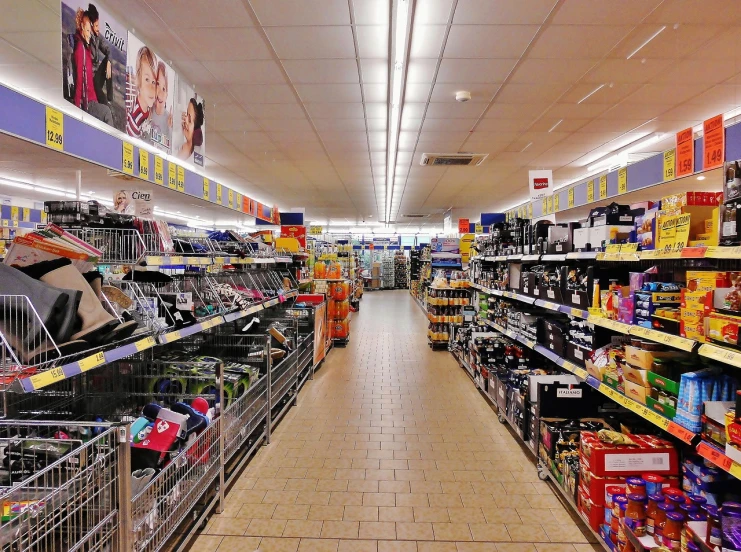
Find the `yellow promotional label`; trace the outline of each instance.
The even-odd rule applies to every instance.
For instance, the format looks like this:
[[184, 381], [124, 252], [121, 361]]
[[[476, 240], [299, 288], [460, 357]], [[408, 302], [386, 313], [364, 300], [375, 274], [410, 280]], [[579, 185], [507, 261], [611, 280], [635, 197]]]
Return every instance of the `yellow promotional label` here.
[[146, 338], [135, 342], [135, 347], [138, 352], [148, 349], [154, 346], [155, 342], [151, 336]]
[[19, 213], [19, 208], [15, 206], [11, 206], [11, 220], [18, 220], [20, 212]]
[[210, 199], [210, 182], [208, 178], [204, 176], [203, 181], [203, 190], [202, 195], [203, 199], [208, 200]]
[[57, 367], [36, 375], [29, 377], [34, 389], [39, 389], [65, 379], [65, 375], [61, 367]]
[[728, 349], [710, 344], [703, 344], [700, 348], [698, 352], [700, 355], [725, 363], [741, 368], [741, 353]]
[[741, 259], [741, 246], [728, 247], [722, 246], [710, 246], [706, 248], [705, 257], [709, 258], [732, 259]]
[[594, 180], [589, 180], [587, 183], [587, 203], [592, 203], [594, 200]]
[[185, 190], [185, 169], [179, 165], [177, 168], [177, 191], [184, 192]]
[[134, 149], [133, 144], [126, 142], [122, 142], [122, 172], [126, 174], [133, 175], [134, 169]]
[[677, 216], [675, 230], [675, 236], [672, 251], [679, 252], [687, 245], [690, 233], [691, 214], [683, 214]]
[[62, 151], [64, 150], [64, 116], [62, 112], [46, 105], [46, 122], [45, 126], [46, 134], [46, 146]]
[[573, 187], [568, 190], [568, 206], [569, 208], [573, 208], [575, 204], [575, 191]]
[[663, 155], [663, 180], [666, 181], [675, 179], [676, 156], [676, 149], [672, 148], [672, 149], [665, 151]]
[[160, 185], [164, 185], [164, 177], [163, 158], [155, 155], [155, 166], [154, 179], [156, 184]]
[[619, 254], [621, 251], [621, 244], [608, 244], [605, 248], [605, 253], [610, 254]]
[[139, 176], [144, 179], [149, 179], [149, 159], [150, 157], [149, 152], [142, 148], [139, 148]]
[[30, 222], [30, 208], [23, 208], [22, 213], [22, 220], [25, 222]]
[[105, 363], [105, 357], [103, 352], [99, 352], [94, 355], [85, 358], [79, 361], [78, 364], [82, 372], [85, 372], [89, 370], [99, 366]]
[[475, 224], [475, 232], [476, 234], [480, 234], [483, 233], [483, 226], [480, 224]]
[[234, 194], [233, 190], [229, 189], [228, 190], [227, 196], [228, 198], [228, 206], [229, 208], [233, 208], [233, 204]]
[[310, 226], [309, 229], [309, 234], [312, 235], [321, 235], [323, 230], [323, 226]]
[[220, 206], [222, 203], [222, 185], [218, 183], [216, 185], [216, 201]]
[[600, 177], [599, 182], [599, 199], [606, 199], [607, 197], [607, 177], [608, 176], [604, 175]]
[[672, 215], [670, 216], [663, 216], [658, 218], [659, 229], [656, 249], [665, 252], [673, 251], [676, 235], [676, 230], [678, 215]]
[[168, 164], [168, 188], [173, 189], [173, 190], [177, 188], [177, 167], [174, 163], [170, 162]]
[[624, 167], [618, 170], [618, 194], [622, 194], [627, 193], [628, 189], [627, 182], [627, 167]]
[[560, 209], [560, 193], [555, 193], [554, 196], [553, 202], [554, 206], [554, 211], [559, 211]]

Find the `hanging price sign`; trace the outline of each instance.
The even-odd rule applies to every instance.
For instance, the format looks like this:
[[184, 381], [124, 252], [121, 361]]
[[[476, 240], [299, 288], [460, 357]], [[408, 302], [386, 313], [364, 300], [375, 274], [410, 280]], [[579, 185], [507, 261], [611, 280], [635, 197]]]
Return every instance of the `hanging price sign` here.
[[203, 199], [208, 200], [209, 200], [210, 196], [210, 182], [208, 178], [204, 176], [203, 181], [203, 191], [202, 195]]
[[139, 176], [144, 179], [149, 179], [149, 153], [145, 149], [139, 148]]
[[607, 177], [606, 175], [602, 175], [599, 180], [599, 198], [600, 200], [608, 198], [607, 197]]
[[618, 194], [622, 194], [627, 193], [628, 189], [627, 182], [627, 167], [624, 167], [618, 170]]
[[547, 206], [548, 202], [547, 201], [547, 197], [544, 197], [542, 200], [542, 215], [546, 215], [547, 213]]
[[575, 194], [574, 189], [573, 187], [568, 190], [568, 208], [573, 208], [575, 204]]
[[159, 157], [160, 156], [155, 156], [155, 166], [154, 179], [156, 184], [160, 185], [164, 185], [164, 175], [163, 162], [163, 158]]
[[228, 190], [228, 206], [229, 208], [233, 208], [233, 204], [234, 194], [233, 190], [229, 189]]
[[559, 195], [558, 193], [554, 195], [553, 204], [554, 202], [554, 211], [559, 211], [560, 209], [560, 193]]
[[22, 213], [22, 220], [25, 222], [30, 222], [30, 208], [23, 208]]
[[126, 174], [133, 175], [134, 167], [134, 148], [132, 143], [123, 142], [122, 167], [122, 171]]
[[689, 175], [694, 172], [694, 135], [691, 127], [681, 131], [676, 134], [676, 176], [677, 178]]
[[168, 188], [173, 189], [177, 189], [177, 167], [174, 163], [170, 162], [168, 164]]
[[46, 123], [45, 127], [46, 133], [46, 146], [62, 151], [64, 150], [64, 116], [62, 112], [46, 105]]
[[533, 207], [531, 202], [529, 205], [528, 203], [528, 218], [531, 219], [533, 218]]
[[181, 192], [184, 192], [185, 176], [185, 171], [183, 167], [178, 166], [177, 169], [177, 187], [176, 189]]
[[703, 169], [706, 170], [718, 167], [723, 165], [724, 159], [725, 142], [724, 119], [722, 114], [704, 121], [703, 126]]
[[676, 156], [676, 149], [671, 149], [665, 151], [663, 155], [663, 180], [666, 181], [672, 180], [675, 178]]
[[589, 180], [587, 183], [587, 203], [590, 203], [594, 201], [594, 180]]
[[216, 189], [216, 201], [220, 206], [222, 203], [222, 185], [218, 183], [217, 182]]
[[547, 207], [546, 211], [548, 215], [553, 213], [553, 196], [551, 195], [552, 196], [547, 196], [546, 200], [547, 202]]

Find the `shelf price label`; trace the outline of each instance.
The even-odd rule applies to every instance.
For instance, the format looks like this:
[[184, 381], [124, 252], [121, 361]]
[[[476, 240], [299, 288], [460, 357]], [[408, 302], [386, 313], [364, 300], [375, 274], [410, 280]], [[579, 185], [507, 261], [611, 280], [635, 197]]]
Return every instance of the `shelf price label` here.
[[708, 246], [705, 251], [705, 257], [708, 258], [735, 259], [741, 259], [741, 246], [730, 247], [718, 246]]
[[667, 428], [667, 432], [688, 444], [692, 444], [695, 434], [687, 429], [674, 422], [669, 422]]
[[600, 200], [608, 198], [607, 197], [607, 175], [601, 175], [599, 181], [599, 198]]
[[676, 155], [676, 149], [672, 148], [663, 152], [663, 181], [667, 181], [675, 179]]
[[707, 120], [703, 121], [703, 169], [706, 170], [718, 167], [723, 165], [724, 159], [725, 142], [724, 121], [723, 115], [721, 114]]
[[184, 192], [185, 190], [184, 186], [185, 182], [185, 170], [183, 167], [179, 166], [177, 168], [177, 191]]
[[126, 174], [133, 175], [134, 169], [134, 149], [133, 144], [127, 142], [123, 142], [122, 171]]
[[222, 203], [222, 185], [218, 183], [216, 185], [216, 201], [220, 206]]
[[622, 194], [627, 193], [628, 189], [627, 180], [627, 167], [624, 167], [618, 170], [618, 194]]
[[34, 389], [39, 389], [65, 379], [66, 377], [62, 368], [60, 367], [56, 367], [39, 374], [30, 377], [30, 381]]
[[177, 189], [177, 168], [175, 164], [169, 161], [168, 166], [168, 188], [173, 189]]
[[234, 208], [241, 211], [243, 202], [242, 200], [242, 196], [240, 193], [236, 193], [235, 196], [235, 203]]
[[164, 185], [164, 177], [163, 158], [159, 156], [155, 156], [155, 160], [154, 179], [156, 184], [160, 185]]
[[154, 347], [155, 343], [154, 339], [151, 336], [144, 339], [138, 341], [134, 343], [135, 349], [139, 352]]
[[149, 179], [149, 153], [145, 149], [141, 148], [139, 150], [139, 176], [144, 179]]
[[61, 151], [64, 151], [64, 116], [62, 112], [49, 106], [46, 106], [46, 116], [45, 131], [46, 145], [51, 148]]
[[741, 368], [741, 353], [728, 349], [710, 344], [703, 344], [698, 351], [700, 355], [725, 363]]
[[94, 355], [85, 358], [79, 361], [78, 364], [82, 372], [85, 372], [97, 367], [105, 363], [105, 357], [103, 352], [99, 352]]
[[592, 203], [594, 200], [594, 180], [592, 179], [587, 182], [587, 203]]
[[709, 445], [705, 443], [700, 443], [697, 447], [697, 453], [704, 458], [710, 461], [725, 471], [730, 471], [731, 467], [734, 462], [724, 454]]
[[203, 191], [202, 195], [203, 199], [208, 200], [210, 200], [210, 182], [208, 178], [204, 176], [203, 181]]
[[573, 187], [568, 190], [568, 208], [573, 208], [575, 204], [575, 192]]
[[676, 176], [677, 178], [689, 175], [694, 172], [694, 139], [692, 127], [680, 131], [676, 135]]
[[482, 234], [483, 232], [483, 227], [482, 225], [477, 223], [476, 225], [475, 223], [475, 233], [478, 234]]

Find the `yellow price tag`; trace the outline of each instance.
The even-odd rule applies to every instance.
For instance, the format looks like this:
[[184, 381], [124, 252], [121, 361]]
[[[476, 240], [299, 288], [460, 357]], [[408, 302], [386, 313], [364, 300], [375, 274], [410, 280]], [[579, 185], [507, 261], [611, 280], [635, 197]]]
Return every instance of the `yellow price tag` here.
[[47, 146], [60, 151], [64, 151], [64, 116], [62, 112], [46, 105], [46, 123], [45, 127], [46, 133], [46, 144]]
[[11, 206], [11, 220], [18, 220], [19, 218], [19, 208], [15, 206]]
[[529, 205], [528, 203], [528, 218], [531, 219], [533, 218], [533, 207], [531, 202]]
[[179, 330], [178, 331], [174, 331], [167, 334], [166, 335], [166, 342], [171, 342], [176, 341], [182, 339], [182, 336]]
[[573, 208], [575, 204], [575, 190], [573, 187], [568, 190], [568, 206], [569, 208]]
[[627, 167], [624, 167], [618, 170], [618, 194], [622, 194], [627, 193], [628, 189], [627, 184]]
[[733, 259], [741, 259], [741, 246], [728, 247], [722, 246], [710, 246], [706, 248], [705, 255], [706, 258]]
[[222, 185], [218, 183], [217, 182], [216, 189], [216, 201], [220, 206], [222, 203]]
[[163, 158], [159, 156], [155, 156], [155, 168], [154, 179], [156, 184], [160, 185], [164, 185], [164, 177]]
[[235, 203], [234, 208], [241, 211], [243, 203], [242, 199], [242, 195], [240, 193], [236, 193], [235, 196]]
[[210, 200], [210, 182], [208, 178], [204, 176], [203, 181], [203, 191], [202, 195], [204, 200]]
[[156, 344], [154, 340], [151, 336], [138, 341], [134, 342], [135, 347], [138, 352], [151, 348]]
[[698, 351], [700, 355], [725, 363], [741, 368], [741, 353], [728, 349], [710, 344], [703, 344]]
[[675, 179], [676, 155], [676, 149], [673, 148], [669, 150], [666, 150], [663, 155], [663, 180], [666, 181]]
[[122, 167], [122, 171], [126, 174], [133, 175], [134, 169], [134, 149], [133, 144], [127, 142], [123, 142]]
[[608, 198], [607, 197], [607, 177], [606, 175], [602, 175], [599, 180], [599, 198], [600, 200]]
[[78, 361], [79, 366], [81, 371], [84, 372], [97, 367], [105, 363], [105, 357], [103, 352], [99, 352], [95, 354]]
[[581, 310], [583, 309], [575, 308], [571, 308], [571, 314], [576, 317], [583, 317], [584, 311]]
[[475, 224], [475, 233], [478, 234], [482, 234], [483, 232], [483, 226], [480, 224]]
[[9, 227], [9, 221], [7, 219], [3, 219], [2, 222], [2, 226], [5, 227]]
[[233, 204], [234, 194], [233, 190], [229, 189], [227, 194], [228, 198], [228, 206], [229, 208], [233, 208]]
[[65, 375], [61, 367], [57, 367], [36, 375], [29, 377], [34, 389], [39, 389], [65, 379]]
[[173, 189], [173, 190], [177, 189], [177, 167], [174, 163], [170, 162], [168, 164], [168, 188]]
[[547, 201], [547, 197], [544, 197], [542, 200], [542, 213], [540, 214], [544, 215], [548, 214], [547, 205], [548, 205]]
[[589, 180], [587, 183], [587, 203], [592, 203], [594, 200], [594, 180]]
[[552, 214], [553, 212], [553, 197], [552, 195], [547, 197], [547, 214]]
[[554, 211], [559, 211], [560, 209], [560, 195], [561, 194], [557, 193], [553, 195], [555, 196], [554, 197], [553, 201], [554, 205]]
[[177, 191], [184, 192], [185, 190], [185, 169], [179, 165], [177, 168]]
[[142, 148], [139, 148], [139, 176], [144, 179], [149, 179], [149, 152]]
[[22, 213], [22, 220], [25, 222], [29, 222], [30, 220], [30, 208], [23, 208]]

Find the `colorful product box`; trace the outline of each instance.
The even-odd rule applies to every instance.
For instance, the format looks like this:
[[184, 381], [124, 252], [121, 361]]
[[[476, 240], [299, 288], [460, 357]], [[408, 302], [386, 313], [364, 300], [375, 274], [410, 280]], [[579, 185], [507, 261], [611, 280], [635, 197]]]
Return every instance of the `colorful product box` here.
[[691, 291], [712, 291], [717, 288], [726, 288], [731, 286], [730, 275], [731, 273], [723, 271], [696, 271], [688, 270], [686, 274], [687, 288]]
[[600, 506], [605, 506], [605, 488], [608, 486], [617, 486], [625, 488], [625, 476], [613, 477], [601, 477], [593, 474], [584, 468], [580, 462], [580, 471], [579, 492], [584, 492], [595, 505]]
[[[688, 309], [702, 309], [706, 315], [713, 311], [713, 290], [698, 290], [692, 291], [687, 288], [683, 288], [681, 294], [680, 307]], [[697, 282], [695, 279], [693, 282]]]
[[580, 443], [581, 462], [585, 465], [585, 469], [598, 476], [606, 476], [615, 477], [623, 475], [629, 475], [639, 472], [647, 472], [659, 474], [673, 474], [678, 472], [679, 467], [677, 451], [669, 441], [646, 435], [630, 435], [631, 439], [636, 445], [613, 445], [600, 440], [595, 432], [582, 432]]
[[675, 358], [683, 356], [683, 354], [677, 351], [649, 351], [635, 347], [627, 344], [624, 349], [625, 351], [625, 361], [634, 367], [646, 370], [650, 370], [655, 358]]
[[[651, 387], [647, 385], [642, 385], [626, 379], [624, 382], [625, 391], [624, 392], [625, 396], [641, 404], [646, 404], [646, 399], [651, 395]], [[624, 373], [629, 369], [624, 367]]]
[[584, 517], [585, 521], [595, 532], [604, 521], [604, 507], [595, 504], [587, 493], [580, 488], [577, 495], [577, 504], [579, 512]]
[[741, 317], [737, 317], [718, 313], [712, 313], [705, 318], [705, 334], [707, 338], [713, 341], [734, 345], [738, 345], [739, 335], [739, 327], [741, 327]]

